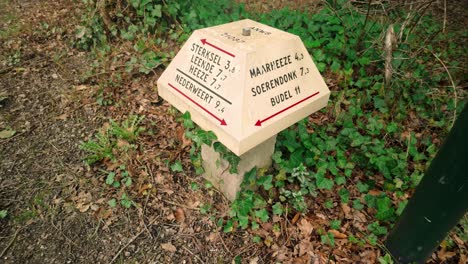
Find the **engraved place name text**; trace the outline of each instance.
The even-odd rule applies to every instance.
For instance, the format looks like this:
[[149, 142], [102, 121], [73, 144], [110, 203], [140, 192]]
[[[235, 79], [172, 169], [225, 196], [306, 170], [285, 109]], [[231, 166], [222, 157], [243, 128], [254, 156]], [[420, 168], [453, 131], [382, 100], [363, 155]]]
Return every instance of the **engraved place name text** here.
[[253, 78], [260, 76], [264, 74], [281, 68], [292, 63], [291, 55], [287, 55], [289, 56], [282, 57], [272, 61], [264, 64], [260, 66], [251, 68], [249, 72], [250, 72], [250, 77]]

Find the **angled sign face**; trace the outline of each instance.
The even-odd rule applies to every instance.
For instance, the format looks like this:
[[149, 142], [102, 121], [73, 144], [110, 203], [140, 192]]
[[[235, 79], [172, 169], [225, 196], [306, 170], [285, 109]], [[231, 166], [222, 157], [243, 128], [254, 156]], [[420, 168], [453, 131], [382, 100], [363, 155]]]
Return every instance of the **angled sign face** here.
[[[159, 95], [182, 112], [189, 111], [194, 122], [204, 129], [213, 131], [217, 136], [219, 141], [236, 154], [241, 155], [298, 121], [326, 106], [330, 92], [302, 42], [298, 36], [246, 19], [240, 21], [198, 30], [193, 33], [167, 68], [157, 82]], [[243, 35], [243, 31], [250, 31], [250, 36]]]

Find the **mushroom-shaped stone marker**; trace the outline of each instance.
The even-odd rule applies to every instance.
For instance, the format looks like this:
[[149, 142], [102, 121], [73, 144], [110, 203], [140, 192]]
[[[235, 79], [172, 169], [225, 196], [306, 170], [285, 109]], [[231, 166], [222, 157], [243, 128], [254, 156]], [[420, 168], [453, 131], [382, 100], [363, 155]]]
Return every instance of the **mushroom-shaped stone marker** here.
[[241, 158], [236, 175], [229, 173], [228, 165], [211, 146], [202, 146], [203, 165], [205, 169], [204, 176], [208, 179], [230, 199], [234, 199], [242, 181], [244, 173], [255, 167], [266, 167], [271, 165], [271, 156], [274, 150], [276, 134], [327, 105], [330, 92], [302, 42], [298, 36], [268, 26], [251, 20], [247, 19], [194, 31], [190, 37], [158, 80], [158, 94], [182, 112], [189, 111], [194, 122], [205, 130], [212, 130], [219, 141]]

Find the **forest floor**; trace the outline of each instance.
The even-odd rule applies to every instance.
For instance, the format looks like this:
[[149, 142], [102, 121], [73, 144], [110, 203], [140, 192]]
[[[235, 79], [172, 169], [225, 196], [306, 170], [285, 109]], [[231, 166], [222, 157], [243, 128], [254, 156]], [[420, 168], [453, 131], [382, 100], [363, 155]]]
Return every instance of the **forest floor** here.
[[[168, 111], [169, 106], [160, 99], [155, 91], [157, 75], [142, 77], [128, 82], [127, 89], [112, 100], [120, 103], [104, 109], [96, 101], [100, 83], [84, 82], [83, 77], [91, 67], [88, 54], [73, 48], [71, 43], [82, 12], [81, 5], [70, 1], [18, 1], [0, 0], [0, 131], [11, 131], [12, 135], [0, 137], [0, 209], [7, 209], [7, 216], [0, 220], [0, 263], [229, 263], [238, 257], [249, 263], [269, 263], [280, 256], [297, 256], [295, 263], [324, 263], [331, 254], [341, 257], [343, 263], [375, 263], [382, 252], [378, 247], [365, 247], [358, 249], [343, 249], [339, 247], [325, 251], [319, 246], [320, 241], [300, 241], [313, 230], [312, 218], [296, 219], [292, 222], [284, 223], [286, 230], [298, 245], [288, 248], [271, 240], [272, 246], [268, 247], [252, 241], [252, 234], [241, 230], [225, 233], [219, 230], [208, 214], [201, 212], [200, 205], [210, 204], [220, 212], [228, 213], [229, 202], [213, 189], [194, 191], [191, 184], [206, 185], [202, 179], [188, 173], [172, 173], [163, 160], [179, 158], [185, 166], [190, 163], [187, 146], [177, 143], [184, 140], [182, 127]], [[116, 118], [126, 113], [144, 114], [153, 124], [154, 137], [146, 136], [141, 140], [145, 147], [144, 155], [132, 157], [130, 162], [142, 169], [138, 173], [152, 180], [152, 186], [141, 186], [141, 192], [148, 193], [141, 207], [131, 210], [109, 209], [99, 187], [103, 181], [96, 176], [96, 170], [85, 165], [79, 145], [107, 123], [110, 118]], [[432, 262], [450, 259], [455, 253], [442, 250], [435, 254]], [[460, 245], [461, 251], [456, 253], [461, 264], [467, 258], [466, 246]], [[314, 221], [322, 221], [326, 212], [316, 212]], [[310, 251], [310, 254], [298, 254], [302, 251]], [[366, 217], [361, 215], [353, 215], [349, 217]]]

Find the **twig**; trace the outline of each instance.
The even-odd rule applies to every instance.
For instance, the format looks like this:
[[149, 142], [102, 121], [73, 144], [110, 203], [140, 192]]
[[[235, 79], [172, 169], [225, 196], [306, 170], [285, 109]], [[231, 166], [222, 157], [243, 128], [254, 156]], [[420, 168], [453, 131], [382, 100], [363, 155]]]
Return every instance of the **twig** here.
[[166, 200], [162, 200], [163, 202], [176, 206], [182, 207], [187, 209], [199, 211], [201, 209], [197, 208], [191, 207], [181, 204]]
[[443, 26], [443, 30], [442, 30], [444, 34], [446, 33], [446, 29], [447, 15], [447, 7], [446, 0], [444, 0], [444, 11]]
[[52, 218], [51, 224], [65, 239], [77, 248], [79, 248], [79, 247], [75, 242], [65, 235], [61, 229], [57, 228], [55, 224], [54, 225], [54, 221]]
[[440, 63], [444, 68], [448, 75], [450, 81], [453, 88], [454, 98], [454, 110], [452, 123], [450, 127], [450, 128], [453, 127], [454, 124], [456, 119], [457, 105], [458, 100], [457, 89], [455, 84], [450, 73], [450, 72], [445, 64], [439, 57], [439, 56], [432, 51], [424, 47], [421, 47], [425, 50], [430, 52]]
[[144, 220], [144, 215], [146, 211], [147, 204], [149, 200], [150, 194], [150, 192], [148, 192], [145, 203], [143, 210], [143, 224], [148, 233], [152, 240], [153, 239], [154, 239]]
[[9, 67], [7, 67], [1, 70], [0, 71], [0, 75], [6, 73], [7, 73], [13, 69], [15, 68], [12, 66]]
[[415, 18], [417, 13], [418, 14], [419, 14], [418, 18], [412, 26], [408, 31], [404, 42], [406, 42], [411, 33], [416, 27], [419, 23], [424, 15], [427, 9], [431, 6], [432, 2], [433, 1], [428, 1], [428, 3], [426, 3], [426, 6], [423, 6], [419, 8], [420, 9], [415, 12]]
[[218, 236], [219, 236], [224, 247], [232, 256], [232, 253], [226, 245], [223, 238], [222, 237], [218, 231]]
[[[127, 247], [137, 239], [140, 235], [146, 231], [146, 229], [142, 229], [140, 232], [130, 239], [131, 240], [120, 249], [109, 263], [110, 264], [112, 264], [119, 256], [126, 247]], [[157, 219], [157, 218], [150, 222], [150, 225], [152, 225]]]
[[408, 136], [409, 134], [408, 138], [407, 143], [408, 141], [407, 146], [407, 147], [405, 159], [408, 160], [410, 147], [411, 145], [411, 138], [412, 136], [411, 135], [413, 134], [409, 133]]
[[14, 139], [15, 138], [20, 136], [26, 133], [26, 132], [30, 132], [31, 130], [27, 131], [26, 131], [19, 133], [18, 133], [11, 137], [2, 141], [0, 141], [0, 145], [1, 145], [9, 141]]
[[192, 252], [187, 248], [185, 246], [181, 246], [187, 251], [199, 261], [202, 263], [206, 263], [205, 262]]
[[330, 262], [333, 251], [333, 247], [330, 247], [329, 253], [327, 259], [327, 264], [331, 263]]
[[364, 37], [365, 31], [367, 24], [370, 12], [371, 2], [371, 0], [369, 0], [368, 3], [368, 8], [366, 14], [365, 21], [361, 31], [361, 33], [358, 38], [357, 43], [358, 50], [361, 50], [361, 46], [362, 38]]
[[3, 250], [0, 254], [0, 257], [1, 259], [8, 250], [16, 239], [17, 235], [21, 229], [17, 229], [13, 236], [13, 237], [8, 244]]

